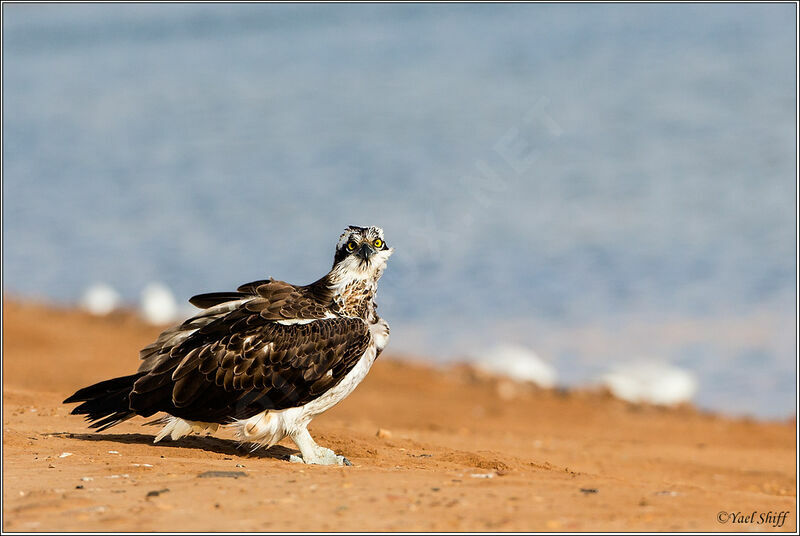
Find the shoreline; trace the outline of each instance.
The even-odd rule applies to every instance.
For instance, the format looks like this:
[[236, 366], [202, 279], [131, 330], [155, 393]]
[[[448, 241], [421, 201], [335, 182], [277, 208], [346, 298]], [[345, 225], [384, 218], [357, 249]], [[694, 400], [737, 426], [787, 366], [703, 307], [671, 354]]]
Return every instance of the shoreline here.
[[[54, 530], [362, 530], [472, 531], [601, 530], [743, 530], [794, 531], [796, 526], [796, 419], [770, 421], [726, 416], [688, 406], [666, 408], [622, 402], [597, 389], [542, 389], [477, 372], [467, 365], [432, 366], [413, 358], [398, 360], [391, 353], [382, 355], [364, 381], [349, 398], [311, 423], [310, 430], [318, 443], [348, 457], [354, 467], [303, 466], [283, 461], [296, 448], [287, 440], [268, 450], [239, 449], [228, 432], [153, 445], [154, 428], [140, 426], [147, 419], [135, 418], [104, 433], [94, 433], [60, 401], [76, 389], [105, 378], [126, 374], [138, 364], [135, 354], [161, 331], [125, 311], [100, 318], [72, 309], [4, 297], [4, 359], [4, 530], [27, 531]], [[716, 520], [719, 512], [789, 512], [782, 526]]]

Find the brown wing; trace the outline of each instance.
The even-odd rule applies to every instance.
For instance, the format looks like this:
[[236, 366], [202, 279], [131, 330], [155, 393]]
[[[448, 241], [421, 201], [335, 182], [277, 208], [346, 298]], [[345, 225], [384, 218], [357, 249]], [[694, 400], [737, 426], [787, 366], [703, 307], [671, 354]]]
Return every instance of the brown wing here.
[[297, 287], [282, 281], [271, 280], [258, 285], [254, 284], [247, 285], [239, 288], [253, 289], [258, 297], [248, 302], [247, 307], [249, 311], [258, 312], [262, 318], [269, 320], [293, 320], [298, 319], [303, 320], [324, 318], [330, 315], [330, 310], [310, 293], [308, 287]]
[[204, 310], [182, 323], [170, 328], [161, 333], [157, 340], [140, 350], [140, 372], [150, 370], [159, 365], [169, 353], [197, 330], [223, 317], [247, 302], [248, 309], [258, 313], [266, 320], [318, 319], [330, 316], [329, 311], [309, 287], [297, 287], [288, 283], [270, 278], [269, 280], [260, 280], [241, 285], [236, 292], [219, 292], [196, 295], [189, 299], [190, 303]]
[[[248, 307], [249, 311], [259, 312], [263, 319], [274, 320], [307, 319], [316, 319], [328, 317], [330, 310], [324, 302], [320, 300], [315, 288], [311, 286], [297, 286], [271, 278], [267, 280], [261, 280], [241, 285], [236, 292], [223, 292], [203, 294], [192, 297], [189, 301], [194, 305], [203, 308], [208, 308], [209, 314], [215, 314], [216, 310], [228, 304], [237, 303], [245, 299], [249, 300]], [[208, 315], [201, 314], [194, 318]]]
[[[287, 325], [277, 323], [275, 319], [287, 320], [286, 314], [308, 315], [319, 314], [317, 308], [293, 303], [292, 297], [297, 289], [285, 283], [272, 281], [257, 288], [260, 297], [244, 303], [229, 313], [204, 325], [160, 356], [153, 368], [135, 383], [130, 399], [131, 409], [146, 417], [161, 410], [182, 418], [212, 422], [226, 422], [233, 418], [246, 418], [267, 409], [282, 409], [304, 405], [314, 399], [339, 382], [355, 365], [368, 348], [371, 341], [368, 326], [363, 320], [355, 318], [325, 318]], [[273, 300], [281, 306], [271, 306]]]
[[237, 299], [219, 303], [209, 307], [183, 322], [166, 330], [160, 334], [156, 341], [140, 350], [141, 363], [138, 370], [140, 372], [151, 370], [169, 358], [171, 351], [178, 346], [199, 329], [225, 316], [244, 304], [244, 298]]

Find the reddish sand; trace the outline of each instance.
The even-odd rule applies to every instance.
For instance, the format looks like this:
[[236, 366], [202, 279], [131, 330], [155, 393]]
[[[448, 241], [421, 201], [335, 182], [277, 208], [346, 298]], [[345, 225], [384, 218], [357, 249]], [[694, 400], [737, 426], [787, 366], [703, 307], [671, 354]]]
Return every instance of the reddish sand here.
[[[83, 313], [5, 299], [3, 311], [3, 529], [9, 531], [430, 531], [531, 531], [640, 530], [645, 531], [796, 530], [796, 422], [768, 423], [703, 414], [689, 407], [670, 409], [631, 405], [594, 391], [544, 391], [478, 374], [466, 367], [436, 368], [383, 355], [357, 390], [341, 404], [312, 422], [310, 429], [317, 442], [350, 458], [353, 467], [306, 466], [283, 461], [295, 448], [290, 441], [252, 454], [238, 448], [227, 431], [212, 437], [151, 444], [155, 428], [141, 426], [145, 419], [138, 418], [96, 435], [60, 401], [81, 386], [136, 370], [138, 350], [159, 333], [127, 312], [99, 318]], [[756, 518], [738, 523], [717, 521], [735, 512]], [[782, 527], [766, 520], [780, 512], [788, 512]]]

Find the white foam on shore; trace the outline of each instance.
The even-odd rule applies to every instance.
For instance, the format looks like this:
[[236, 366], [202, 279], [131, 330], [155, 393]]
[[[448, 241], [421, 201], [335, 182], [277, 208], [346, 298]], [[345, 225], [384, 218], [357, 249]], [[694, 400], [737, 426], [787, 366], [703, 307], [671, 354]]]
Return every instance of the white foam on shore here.
[[489, 373], [502, 375], [518, 381], [528, 381], [544, 388], [551, 388], [556, 385], [557, 373], [554, 367], [545, 361], [529, 348], [519, 345], [504, 344], [496, 346], [485, 351], [474, 359], [475, 366]]
[[600, 381], [614, 396], [623, 400], [635, 403], [644, 402], [659, 405], [674, 405], [691, 401], [698, 389], [698, 382], [695, 376], [690, 372], [665, 363], [654, 361], [637, 361], [619, 366], [613, 370], [601, 376]]
[[107, 284], [103, 283], [96, 283], [89, 286], [85, 291], [80, 301], [80, 307], [94, 315], [106, 315], [110, 313], [118, 307], [121, 301], [120, 295], [114, 288]]
[[149, 284], [142, 290], [141, 297], [141, 307], [140, 312], [143, 318], [149, 323], [155, 325], [160, 325], [167, 324], [174, 321], [178, 318], [178, 307], [172, 291], [162, 283], [154, 282]]

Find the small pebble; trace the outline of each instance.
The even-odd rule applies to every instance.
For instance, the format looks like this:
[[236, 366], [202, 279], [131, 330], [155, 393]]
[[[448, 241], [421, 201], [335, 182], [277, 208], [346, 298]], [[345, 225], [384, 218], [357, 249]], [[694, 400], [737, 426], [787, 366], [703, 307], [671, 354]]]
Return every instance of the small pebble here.
[[206, 471], [206, 472], [198, 474], [198, 478], [234, 478], [245, 477], [249, 476], [245, 472], [237, 471]]
[[389, 430], [381, 428], [380, 427], [377, 431], [376, 436], [379, 438], [384, 439], [391, 438], [393, 433]]
[[58, 456], [60, 457], [58, 458], [65, 458], [72, 455], [72, 453], [68, 452], [64, 452]]
[[598, 493], [598, 490], [595, 488], [580, 488], [580, 491], [583, 493], [587, 494]]
[[674, 491], [670, 491], [664, 490], [666, 491], [660, 491], [655, 493], [655, 495], [678, 496], [678, 493]]

